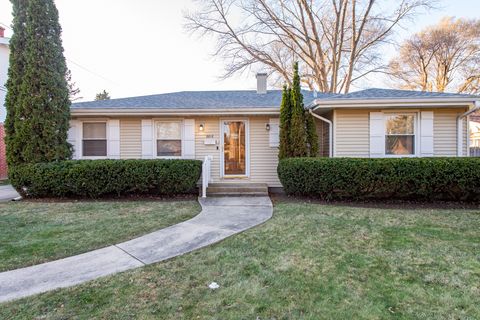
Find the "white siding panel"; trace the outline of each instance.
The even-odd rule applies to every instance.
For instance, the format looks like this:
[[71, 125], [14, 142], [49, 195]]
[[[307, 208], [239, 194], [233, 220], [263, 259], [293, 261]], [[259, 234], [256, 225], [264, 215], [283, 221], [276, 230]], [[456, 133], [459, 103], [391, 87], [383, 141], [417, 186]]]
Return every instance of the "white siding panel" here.
[[420, 114], [420, 157], [430, 157], [434, 155], [434, 115], [433, 111], [422, 111]]
[[113, 159], [119, 159], [120, 157], [120, 121], [116, 119], [113, 119], [108, 121], [108, 134], [107, 143], [108, 145], [107, 150], [108, 154], [108, 158]]
[[269, 141], [270, 147], [274, 148], [279, 147], [280, 139], [280, 135], [279, 120], [278, 118], [274, 118], [269, 120], [270, 129], [269, 136]]
[[79, 133], [80, 129], [79, 127], [81, 123], [79, 121], [75, 120], [71, 120], [70, 123], [70, 128], [69, 128], [67, 141], [72, 145], [73, 150], [72, 155], [72, 159], [79, 159], [80, 157], [80, 148], [81, 140], [77, 139], [79, 138]]
[[195, 159], [195, 120], [193, 119], [185, 119], [183, 122], [183, 157], [186, 159]]
[[370, 157], [383, 157], [385, 153], [385, 121], [383, 112], [370, 112], [370, 116], [369, 127], [370, 137], [369, 142]]
[[142, 141], [142, 159], [152, 159], [153, 157], [153, 121], [150, 119], [142, 119], [141, 122], [142, 131], [141, 135]]

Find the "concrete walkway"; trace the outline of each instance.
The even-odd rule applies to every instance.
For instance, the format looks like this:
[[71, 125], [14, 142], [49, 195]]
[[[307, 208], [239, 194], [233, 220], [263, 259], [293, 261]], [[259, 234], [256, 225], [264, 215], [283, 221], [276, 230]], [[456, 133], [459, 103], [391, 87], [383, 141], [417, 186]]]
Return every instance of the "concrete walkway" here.
[[5, 186], [0, 186], [0, 202], [3, 202], [10, 201], [20, 196], [14, 188], [10, 185], [3, 185]]
[[67, 258], [30, 267], [0, 273], [0, 303], [60, 288], [76, 285], [94, 279], [161, 261], [207, 246], [262, 223], [271, 218], [273, 210], [271, 200], [267, 197], [227, 197], [223, 198], [215, 198], [199, 199], [203, 209], [200, 214], [189, 220], [126, 242]]

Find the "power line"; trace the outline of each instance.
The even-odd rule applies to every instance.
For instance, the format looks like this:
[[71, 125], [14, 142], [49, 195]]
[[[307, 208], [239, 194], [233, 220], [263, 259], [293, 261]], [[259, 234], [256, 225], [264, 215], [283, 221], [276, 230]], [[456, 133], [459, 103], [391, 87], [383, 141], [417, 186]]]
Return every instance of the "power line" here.
[[12, 31], [14, 30], [11, 28], [11, 27], [4, 23], [0, 22], [0, 25], [2, 25], [8, 29]]
[[[85, 71], [108, 82], [109, 82], [118, 86], [119, 84], [114, 81], [95, 72], [72, 60], [68, 58], [65, 58], [67, 61], [71, 63]], [[0, 22], [0, 25], [2, 25], [9, 29], [9, 30], [13, 31], [13, 29], [9, 26], [6, 24], [2, 22]]]
[[90, 70], [87, 68], [83, 66], [78, 63], [77, 63], [70, 59], [66, 58], [67, 61], [75, 65], [80, 68], [89, 73], [105, 80], [113, 84], [118, 85], [120, 85], [114, 81], [110, 80], [110, 79], [99, 74], [95, 72]]

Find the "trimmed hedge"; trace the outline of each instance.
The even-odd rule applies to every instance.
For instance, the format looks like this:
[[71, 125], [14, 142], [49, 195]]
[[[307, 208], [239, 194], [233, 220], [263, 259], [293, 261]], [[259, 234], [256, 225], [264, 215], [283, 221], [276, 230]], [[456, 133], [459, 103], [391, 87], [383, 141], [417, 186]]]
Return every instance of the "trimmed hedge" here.
[[327, 200], [334, 199], [353, 199], [357, 200], [380, 199], [439, 200], [472, 201], [480, 201], [480, 158], [394, 158], [384, 159], [334, 158], [290, 158], [281, 160], [278, 167], [278, 174], [287, 194], [317, 197]]
[[137, 195], [172, 195], [192, 192], [195, 188], [201, 173], [202, 161], [192, 160], [165, 160], [74, 160], [48, 163], [30, 164], [9, 168], [9, 177], [12, 184], [22, 196], [38, 198], [43, 197], [83, 197], [96, 198], [106, 196]]

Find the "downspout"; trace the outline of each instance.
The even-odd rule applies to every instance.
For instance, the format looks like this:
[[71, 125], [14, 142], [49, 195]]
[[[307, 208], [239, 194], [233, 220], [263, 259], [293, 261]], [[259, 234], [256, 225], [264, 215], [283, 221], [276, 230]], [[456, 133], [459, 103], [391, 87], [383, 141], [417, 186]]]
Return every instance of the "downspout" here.
[[[473, 113], [479, 110], [480, 110], [480, 105], [476, 101], [475, 106], [475, 107], [462, 114], [457, 117], [457, 156], [462, 158], [463, 154], [463, 119]], [[469, 125], [467, 121], [467, 157], [469, 156], [469, 152], [468, 135], [469, 135], [468, 128]]]
[[309, 111], [312, 116], [325, 122], [328, 123], [329, 127], [329, 157], [332, 158], [333, 156], [333, 122], [325, 118], [314, 113], [312, 109], [309, 109]]

